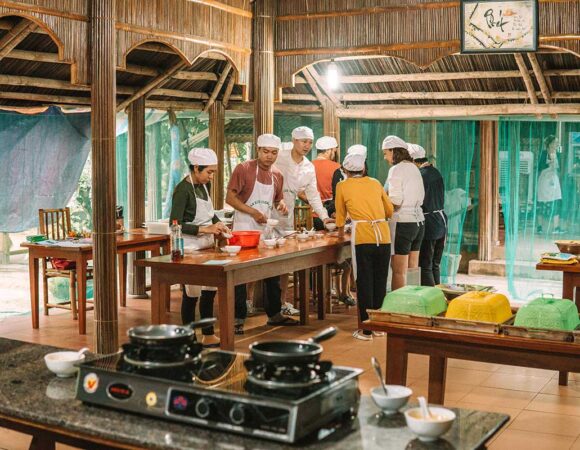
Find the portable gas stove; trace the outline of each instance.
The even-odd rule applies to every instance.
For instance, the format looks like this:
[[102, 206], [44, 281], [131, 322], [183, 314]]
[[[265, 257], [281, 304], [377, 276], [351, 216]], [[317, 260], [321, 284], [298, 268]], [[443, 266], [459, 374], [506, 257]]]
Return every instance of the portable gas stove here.
[[348, 422], [357, 415], [359, 401], [358, 376], [362, 373], [361, 369], [333, 366], [330, 362], [324, 361], [304, 366], [272, 366], [255, 363], [247, 354], [218, 351], [204, 352], [194, 358], [184, 358], [182, 364], [166, 362], [151, 365], [136, 363], [126, 347], [125, 351], [81, 364], [78, 379], [77, 398], [84, 402], [205, 427], [284, 442], [295, 442], [337, 422]]

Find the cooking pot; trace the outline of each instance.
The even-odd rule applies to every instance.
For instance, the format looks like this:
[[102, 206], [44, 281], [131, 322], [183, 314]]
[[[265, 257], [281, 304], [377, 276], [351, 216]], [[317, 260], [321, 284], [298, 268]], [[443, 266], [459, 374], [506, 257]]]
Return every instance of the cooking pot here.
[[212, 325], [216, 322], [216, 318], [207, 318], [185, 325], [170, 325], [168, 324], [139, 326], [130, 328], [127, 333], [130, 339], [131, 343], [148, 346], [173, 345], [189, 344], [195, 341], [195, 329], [208, 327]]
[[285, 365], [296, 364], [309, 364], [318, 362], [320, 355], [324, 349], [318, 343], [331, 338], [336, 335], [337, 331], [336, 327], [329, 327], [307, 340], [273, 341], [256, 342], [250, 345], [250, 352], [254, 361], [269, 364], [281, 364]]

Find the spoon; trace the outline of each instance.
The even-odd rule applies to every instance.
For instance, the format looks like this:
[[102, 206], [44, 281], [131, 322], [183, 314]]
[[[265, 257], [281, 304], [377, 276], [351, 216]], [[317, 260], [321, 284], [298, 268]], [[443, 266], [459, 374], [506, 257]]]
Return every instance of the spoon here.
[[373, 356], [371, 359], [372, 365], [378, 378], [379, 378], [380, 382], [386, 396], [387, 395], [388, 397], [388, 393], [384, 380], [380, 364], [377, 359]]
[[90, 350], [88, 349], [90, 348], [85, 347], [81, 349], [77, 352], [77, 357], [80, 359], [83, 355], [85, 353]]
[[419, 396], [418, 399], [423, 418], [427, 420], [431, 419], [431, 414], [428, 407], [426, 398], [423, 396]]

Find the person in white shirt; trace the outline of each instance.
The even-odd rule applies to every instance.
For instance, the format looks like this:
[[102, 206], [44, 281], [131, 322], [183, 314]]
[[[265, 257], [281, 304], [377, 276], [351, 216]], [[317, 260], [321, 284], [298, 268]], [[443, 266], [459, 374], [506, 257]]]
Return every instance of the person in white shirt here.
[[389, 222], [393, 250], [392, 265], [393, 271], [391, 289], [395, 290], [406, 285], [407, 268], [418, 268], [419, 254], [425, 230], [422, 206], [425, 194], [423, 180], [420, 172], [409, 153], [407, 143], [397, 136], [387, 136], [383, 142], [382, 147], [385, 160], [391, 165], [385, 185], [385, 189], [395, 208], [395, 212]]

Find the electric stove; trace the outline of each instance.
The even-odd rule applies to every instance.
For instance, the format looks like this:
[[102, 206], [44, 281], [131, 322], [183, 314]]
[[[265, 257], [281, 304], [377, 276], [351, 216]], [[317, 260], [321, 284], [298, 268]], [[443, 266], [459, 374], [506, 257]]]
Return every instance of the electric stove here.
[[292, 443], [323, 430], [332, 430], [331, 424], [350, 422], [357, 414], [359, 402], [358, 376], [362, 373], [361, 369], [336, 366], [327, 361], [302, 367], [278, 365], [265, 367], [254, 362], [248, 354], [217, 351], [205, 351], [193, 358], [182, 358], [182, 365], [169, 361], [157, 362], [153, 365], [133, 364], [134, 360], [121, 352], [81, 364], [78, 377], [77, 398], [83, 402], [208, 428], [278, 441]]

